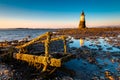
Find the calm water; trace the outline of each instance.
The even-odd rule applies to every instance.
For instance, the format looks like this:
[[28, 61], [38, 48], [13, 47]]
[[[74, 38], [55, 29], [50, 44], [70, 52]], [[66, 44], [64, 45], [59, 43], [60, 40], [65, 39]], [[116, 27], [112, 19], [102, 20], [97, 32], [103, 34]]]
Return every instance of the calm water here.
[[25, 38], [27, 36], [31, 36], [31, 38], [34, 38], [48, 31], [52, 31], [51, 30], [43, 29], [11, 29], [9, 30], [0, 30], [0, 42], [3, 41], [7, 40], [8, 41], [15, 40], [19, 40]]
[[74, 47], [79, 48], [83, 46], [87, 46], [88, 48], [97, 50], [101, 49], [101, 51], [115, 52], [120, 52], [120, 49], [116, 47], [113, 47], [115, 46], [110, 44], [105, 40], [109, 38], [103, 38], [105, 39], [101, 38], [95, 39], [96, 40], [91, 39], [87, 38], [89, 39], [73, 39], [75, 38], [72, 39], [73, 43], [70, 44], [70, 47]]

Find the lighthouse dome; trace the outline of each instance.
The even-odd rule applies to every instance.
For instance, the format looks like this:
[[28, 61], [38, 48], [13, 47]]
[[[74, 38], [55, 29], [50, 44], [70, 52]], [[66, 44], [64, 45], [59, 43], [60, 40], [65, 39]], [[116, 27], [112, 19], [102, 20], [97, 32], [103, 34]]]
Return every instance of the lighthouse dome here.
[[85, 17], [84, 11], [82, 11], [81, 16], [84, 15]]

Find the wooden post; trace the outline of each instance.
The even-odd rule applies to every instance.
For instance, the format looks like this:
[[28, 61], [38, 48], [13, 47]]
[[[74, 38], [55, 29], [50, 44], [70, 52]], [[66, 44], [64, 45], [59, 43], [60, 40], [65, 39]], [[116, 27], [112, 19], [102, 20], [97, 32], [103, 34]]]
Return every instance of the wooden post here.
[[42, 71], [46, 71], [47, 69], [49, 56], [49, 46], [51, 37], [51, 33], [49, 32], [45, 33], [47, 34], [47, 40], [45, 42], [45, 54], [44, 63], [44, 67]]
[[45, 33], [47, 34], [47, 40], [45, 42], [45, 56], [48, 57], [49, 57], [49, 46], [51, 38], [51, 33], [49, 32]]
[[65, 36], [63, 36], [64, 48], [64, 54], [68, 53], [67, 52], [67, 47], [66, 40]]

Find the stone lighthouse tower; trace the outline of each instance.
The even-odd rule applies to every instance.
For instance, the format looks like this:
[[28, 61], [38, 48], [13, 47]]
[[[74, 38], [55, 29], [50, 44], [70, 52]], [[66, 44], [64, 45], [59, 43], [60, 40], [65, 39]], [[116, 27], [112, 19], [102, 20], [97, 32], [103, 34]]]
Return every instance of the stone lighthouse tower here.
[[79, 29], [84, 28], [86, 28], [85, 19], [85, 15], [83, 11], [82, 12], [80, 17], [79, 28]]

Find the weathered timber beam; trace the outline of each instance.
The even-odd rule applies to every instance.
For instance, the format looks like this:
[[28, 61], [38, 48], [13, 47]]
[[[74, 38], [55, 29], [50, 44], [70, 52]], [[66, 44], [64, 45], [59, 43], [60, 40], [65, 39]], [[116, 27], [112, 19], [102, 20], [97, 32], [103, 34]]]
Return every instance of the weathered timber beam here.
[[63, 36], [59, 36], [61, 37], [53, 38], [49, 41], [53, 41], [62, 40], [67, 37]]
[[48, 67], [49, 66], [58, 67], [61, 67], [62, 63], [61, 64], [61, 59], [51, 58], [52, 57], [38, 56], [28, 54], [16, 53], [13, 55], [14, 58], [20, 60], [25, 61], [29, 63], [39, 63], [44, 65], [45, 66], [47, 62]]
[[[67, 38], [64, 36], [59, 36], [61, 37], [51, 38], [50, 42], [59, 40], [63, 40], [63, 37]], [[43, 41], [38, 41], [38, 43], [45, 43], [46, 40], [41, 40]]]
[[22, 48], [23, 48], [32, 44], [44, 37], [48, 35], [47, 34], [46, 32], [45, 34], [41, 35], [36, 38], [35, 38], [29, 42], [24, 44], [20, 46], [16, 46], [16, 48], [19, 48], [17, 49]]

